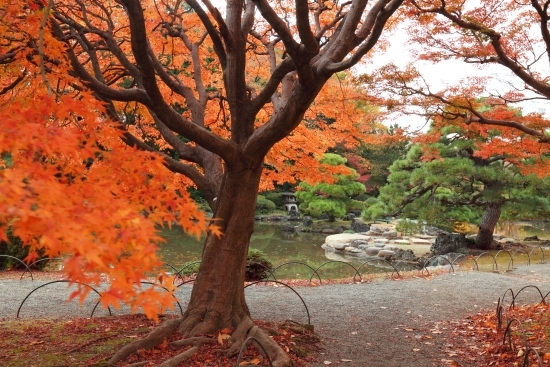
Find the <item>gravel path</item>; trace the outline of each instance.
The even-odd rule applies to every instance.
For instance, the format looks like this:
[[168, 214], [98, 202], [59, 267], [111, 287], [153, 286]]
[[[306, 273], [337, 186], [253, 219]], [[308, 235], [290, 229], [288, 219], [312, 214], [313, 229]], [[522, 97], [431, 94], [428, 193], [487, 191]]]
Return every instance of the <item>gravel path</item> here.
[[[439, 322], [445, 320], [457, 320], [480, 311], [495, 308], [497, 301], [509, 287], [516, 291], [527, 285], [538, 285], [545, 295], [550, 289], [550, 263], [519, 267], [510, 272], [500, 274], [483, 272], [460, 272], [436, 276], [429, 279], [381, 280], [368, 283], [295, 288], [306, 304], [315, 330], [324, 340], [326, 351], [321, 357], [319, 364], [330, 361], [332, 365], [380, 367], [404, 367], [443, 366], [441, 360], [446, 358], [446, 339], [454, 337], [446, 329], [440, 328]], [[308, 321], [306, 309], [298, 296], [289, 287], [254, 286], [246, 289], [246, 295], [252, 316], [259, 319], [274, 320], [290, 319], [303, 323]], [[89, 317], [97, 298], [90, 296], [81, 308], [77, 302], [66, 303], [66, 299], [71, 292], [66, 283], [58, 283], [45, 286], [33, 292], [20, 309], [21, 318], [44, 317]], [[21, 303], [33, 289], [48, 281], [41, 280], [10, 280], [0, 279], [0, 318], [14, 318]], [[180, 287], [177, 296], [184, 309], [190, 293], [190, 286]], [[534, 291], [522, 293], [519, 302], [538, 302]], [[108, 315], [106, 311], [99, 307], [93, 316]], [[127, 310], [117, 310], [114, 314], [123, 313]]]

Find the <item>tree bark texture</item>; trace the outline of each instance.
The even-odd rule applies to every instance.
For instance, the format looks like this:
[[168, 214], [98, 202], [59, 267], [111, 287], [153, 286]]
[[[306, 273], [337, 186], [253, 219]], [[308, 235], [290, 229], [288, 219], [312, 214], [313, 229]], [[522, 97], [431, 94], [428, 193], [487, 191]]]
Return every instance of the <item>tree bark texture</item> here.
[[233, 171], [230, 167], [226, 171], [219, 196], [216, 200], [218, 204], [214, 216], [214, 222], [222, 227], [223, 234], [220, 238], [209, 233], [204, 247], [199, 271], [181, 329], [187, 335], [199, 335], [213, 332], [225, 327], [237, 327], [243, 318], [250, 316], [244, 297], [244, 276], [248, 248], [251, 235], [254, 229], [254, 217], [258, 187], [261, 171], [261, 165], [256, 168]]
[[476, 237], [476, 245], [479, 249], [488, 250], [493, 247], [493, 235], [494, 229], [500, 217], [501, 211], [502, 203], [490, 203], [487, 207], [485, 212], [481, 220], [478, 233]]

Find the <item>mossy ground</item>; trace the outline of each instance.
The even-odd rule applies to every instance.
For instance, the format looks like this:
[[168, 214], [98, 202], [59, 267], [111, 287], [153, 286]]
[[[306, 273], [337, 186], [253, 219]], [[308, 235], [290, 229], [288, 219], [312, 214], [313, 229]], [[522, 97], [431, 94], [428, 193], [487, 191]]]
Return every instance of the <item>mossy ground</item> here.
[[58, 319], [16, 319], [0, 320], [0, 365], [8, 367], [89, 366], [107, 366], [106, 361], [116, 350], [129, 341], [150, 331], [151, 322], [138, 315], [130, 315], [113, 318], [81, 319], [62, 320]]
[[[120, 348], [131, 341], [145, 336], [156, 324], [142, 315], [126, 315], [110, 317], [63, 319], [0, 319], [0, 367], [76, 367], [80, 366], [97, 367], [107, 367], [109, 358]], [[290, 322], [280, 323], [267, 323], [258, 321], [258, 325], [272, 333], [272, 338], [287, 351], [297, 366], [310, 366], [313, 356], [320, 349], [320, 339], [313, 331], [311, 325], [301, 325]], [[223, 347], [215, 343], [210, 347], [206, 346], [188, 362], [190, 366], [234, 366], [236, 357], [231, 359], [216, 350]], [[155, 349], [148, 351], [139, 351], [126, 362], [149, 361], [149, 365], [156, 365], [171, 355], [179, 353], [178, 349], [171, 347], [165, 342]], [[254, 346], [250, 346], [243, 356], [245, 361], [264, 361], [263, 355]], [[215, 339], [217, 335], [210, 335]]]

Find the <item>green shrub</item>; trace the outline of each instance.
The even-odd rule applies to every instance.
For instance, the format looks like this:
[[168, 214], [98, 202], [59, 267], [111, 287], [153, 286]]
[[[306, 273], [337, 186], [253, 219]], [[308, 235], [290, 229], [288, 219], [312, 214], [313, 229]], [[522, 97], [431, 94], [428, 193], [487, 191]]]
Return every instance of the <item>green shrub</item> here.
[[[0, 241], [0, 255], [5, 255], [12, 256], [18, 259], [23, 260], [28, 256], [29, 251], [29, 247], [25, 245], [19, 237], [13, 235], [13, 234], [10, 228], [6, 232], [9, 241]], [[3, 270], [11, 268], [16, 269], [25, 269], [25, 266], [20, 262], [14, 259], [2, 256], [0, 256], [0, 270]], [[46, 265], [47, 261], [42, 261], [35, 265], [35, 268], [39, 268], [41, 269]], [[39, 254], [39, 256], [43, 254]]]
[[[271, 270], [273, 266], [271, 262], [267, 259], [265, 254], [262, 251], [254, 249], [249, 249], [245, 273], [245, 281], [255, 281], [265, 279], [270, 275], [268, 269]], [[180, 269], [180, 273], [182, 277], [192, 276], [198, 274], [200, 263], [196, 261], [191, 261], [184, 264]]]
[[256, 208], [256, 213], [265, 214], [269, 213], [275, 210], [276, 210], [276, 205], [272, 201], [267, 199], [263, 196], [258, 194]]
[[272, 269], [273, 267], [272, 263], [267, 259], [265, 254], [261, 251], [256, 249], [249, 249], [245, 274], [245, 281], [255, 281], [265, 279], [271, 274], [266, 269]]
[[200, 264], [201, 263], [196, 261], [192, 261], [190, 262], [186, 262], [180, 269], [180, 273], [182, 277], [191, 276], [196, 275], [198, 272]]
[[282, 194], [278, 192], [267, 192], [262, 195], [266, 198], [266, 199], [272, 201], [278, 209], [284, 209], [284, 205], [285, 203], [283, 199]]
[[396, 225], [396, 231], [398, 231], [405, 235], [412, 235], [421, 231], [422, 227], [423, 224], [419, 221], [415, 221], [408, 219], [404, 219], [399, 221]]
[[362, 211], [365, 207], [365, 206], [364, 202], [352, 199], [350, 202], [348, 209], [348, 211]]

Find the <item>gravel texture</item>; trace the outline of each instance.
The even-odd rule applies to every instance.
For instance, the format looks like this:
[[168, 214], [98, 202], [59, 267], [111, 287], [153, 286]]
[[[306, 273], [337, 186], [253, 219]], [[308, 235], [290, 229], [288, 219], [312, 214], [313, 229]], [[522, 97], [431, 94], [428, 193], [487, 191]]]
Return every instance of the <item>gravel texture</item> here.
[[[476, 272], [472, 271], [444, 274], [428, 278], [396, 280], [380, 280], [367, 283], [294, 288], [300, 297], [290, 288], [283, 286], [254, 286], [246, 288], [246, 296], [253, 318], [269, 320], [282, 320], [291, 319], [301, 323], [308, 322], [308, 313], [317, 333], [323, 338], [326, 350], [320, 357], [318, 365], [330, 365], [381, 367], [402, 367], [445, 366], [441, 360], [446, 358], [446, 339], [455, 337], [447, 330], [440, 328], [438, 323], [444, 320], [458, 320], [482, 310], [495, 310], [498, 299], [510, 288], [516, 292], [526, 285], [537, 285], [545, 295], [550, 289], [550, 264], [538, 264], [529, 266], [520, 266], [510, 272], [500, 273]], [[49, 281], [25, 279], [21, 280], [0, 279], [0, 318], [15, 318], [19, 309], [21, 318], [46, 317], [89, 317], [97, 301], [97, 297], [91, 294], [81, 307], [78, 302], [66, 302], [71, 290], [66, 283], [54, 283], [41, 287], [28, 296], [35, 289]], [[540, 296], [532, 289], [522, 293], [518, 299], [519, 303], [531, 303], [540, 301]], [[190, 286], [182, 286], [176, 295], [184, 309], [190, 294]], [[93, 316], [109, 315], [107, 311], [98, 306]], [[122, 308], [112, 313], [119, 314], [128, 311]], [[426, 345], [426, 334], [432, 337]], [[432, 333], [437, 328], [441, 333]]]

